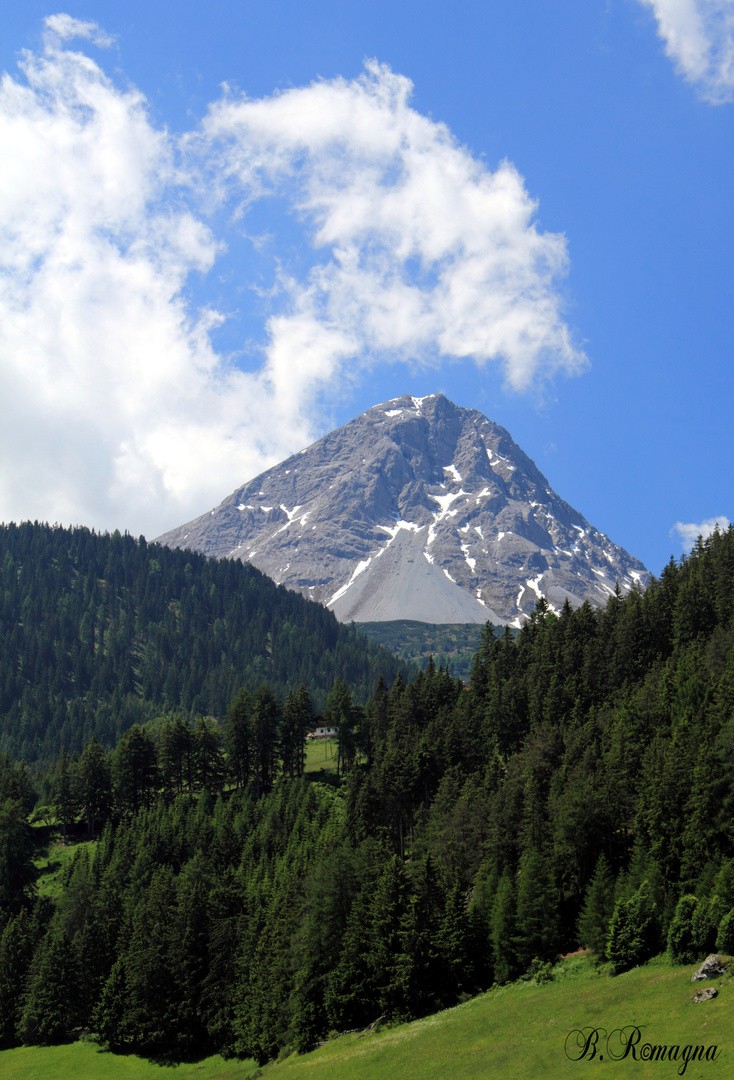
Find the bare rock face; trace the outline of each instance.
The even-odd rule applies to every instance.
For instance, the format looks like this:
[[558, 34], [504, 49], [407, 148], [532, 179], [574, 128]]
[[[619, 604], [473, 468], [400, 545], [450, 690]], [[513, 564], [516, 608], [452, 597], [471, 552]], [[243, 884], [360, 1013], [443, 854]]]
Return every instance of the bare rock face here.
[[710, 954], [695, 973], [691, 976], [691, 981], [695, 982], [710, 979], [720, 978], [726, 973], [727, 968], [721, 957], [716, 954]]
[[595, 606], [604, 605], [619, 583], [622, 594], [650, 579], [645, 567], [591, 526], [584, 517], [555, 494], [542, 474], [505, 430], [475, 410], [459, 408], [441, 394], [423, 398], [404, 396], [375, 407], [240, 488], [209, 513], [158, 538], [159, 542], [217, 556], [248, 560], [278, 582], [330, 607], [342, 622], [415, 619], [428, 622], [490, 622], [521, 626], [542, 596], [557, 612], [567, 598], [574, 608], [587, 599]]

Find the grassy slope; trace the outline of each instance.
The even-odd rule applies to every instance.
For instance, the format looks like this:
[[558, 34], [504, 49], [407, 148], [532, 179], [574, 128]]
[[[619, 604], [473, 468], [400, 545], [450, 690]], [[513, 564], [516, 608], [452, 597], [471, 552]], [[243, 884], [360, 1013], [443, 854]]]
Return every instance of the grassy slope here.
[[306, 758], [304, 772], [309, 773], [316, 773], [322, 770], [326, 772], [336, 772], [338, 744], [335, 738], [326, 739], [308, 739], [306, 746]]
[[254, 1062], [227, 1061], [218, 1056], [209, 1058], [202, 1062], [172, 1066], [158, 1065], [132, 1055], [122, 1056], [102, 1052], [91, 1043], [75, 1043], [59, 1047], [26, 1047], [0, 1052], [0, 1075], [3, 1080], [90, 1080], [192, 1080], [242, 1080], [255, 1070]]
[[[570, 960], [561, 965], [558, 980], [541, 986], [519, 983], [489, 992], [458, 1007], [414, 1023], [362, 1036], [343, 1036], [311, 1054], [291, 1057], [262, 1069], [263, 1080], [489, 1080], [495, 1077], [529, 1080], [608, 1075], [616, 1080], [678, 1077], [681, 1061], [611, 1061], [601, 1045], [604, 1060], [569, 1061], [564, 1050], [566, 1036], [574, 1028], [603, 1027], [610, 1030], [632, 1024], [643, 1029], [642, 1041], [665, 1044], [718, 1046], [722, 1054], [716, 1062], [690, 1063], [683, 1074], [691, 1080], [734, 1077], [734, 986], [728, 975], [722, 981], [718, 998], [705, 1004], [693, 1004], [694, 985], [690, 983], [691, 968], [655, 963], [614, 978], [595, 976], [587, 960]], [[61, 1080], [73, 1075], [76, 1080], [162, 1080], [164, 1068], [136, 1059], [98, 1053], [90, 1044], [56, 1048], [26, 1048], [0, 1053], [0, 1075], [6, 1080]], [[258, 1072], [251, 1062], [225, 1062], [220, 1058], [210, 1058], [195, 1065], [180, 1065], [173, 1070], [176, 1080], [246, 1078]]]
[[57, 900], [62, 890], [61, 877], [79, 848], [84, 847], [87, 842], [76, 836], [71, 836], [65, 845], [58, 836], [51, 840], [46, 849], [34, 859], [38, 875], [36, 885], [39, 894]]

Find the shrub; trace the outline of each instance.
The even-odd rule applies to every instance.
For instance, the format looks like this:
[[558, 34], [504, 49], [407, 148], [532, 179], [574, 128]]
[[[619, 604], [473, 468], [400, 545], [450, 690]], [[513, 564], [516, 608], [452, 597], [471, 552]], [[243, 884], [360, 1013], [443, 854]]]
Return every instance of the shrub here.
[[649, 883], [645, 880], [629, 900], [620, 899], [616, 905], [611, 919], [606, 952], [617, 974], [647, 960], [658, 951], [660, 932], [659, 924], [653, 905]]
[[697, 949], [694, 943], [693, 926], [694, 919], [698, 906], [698, 900], [693, 894], [686, 894], [679, 899], [668, 933], [667, 943], [672, 962], [681, 964], [694, 962], [697, 954]]
[[723, 918], [719, 925], [716, 946], [717, 951], [729, 955], [734, 955], [734, 907]]

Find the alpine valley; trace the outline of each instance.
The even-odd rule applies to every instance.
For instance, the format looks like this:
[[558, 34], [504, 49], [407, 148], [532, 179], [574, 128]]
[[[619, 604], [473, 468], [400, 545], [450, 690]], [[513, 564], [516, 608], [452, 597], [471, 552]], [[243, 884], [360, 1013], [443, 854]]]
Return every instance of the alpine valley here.
[[602, 608], [617, 588], [625, 595], [636, 585], [645, 586], [651, 577], [643, 565], [607, 538], [553, 491], [545, 477], [505, 430], [475, 410], [458, 407], [441, 394], [420, 398], [405, 395], [374, 407], [292, 457], [243, 485], [210, 512], [158, 538], [159, 542], [219, 557], [243, 558], [282, 584], [328, 606], [342, 622], [375, 622], [410, 619], [431, 623], [491, 623], [521, 627], [541, 597], [558, 613], [567, 599], [574, 608], [586, 601]]

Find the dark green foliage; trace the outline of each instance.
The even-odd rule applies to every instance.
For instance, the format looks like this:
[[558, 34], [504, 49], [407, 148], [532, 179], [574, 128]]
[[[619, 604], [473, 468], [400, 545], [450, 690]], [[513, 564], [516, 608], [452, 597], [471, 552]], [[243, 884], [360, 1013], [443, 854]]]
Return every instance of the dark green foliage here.
[[6, 798], [0, 805], [0, 927], [4, 924], [3, 914], [17, 912], [23, 904], [25, 891], [35, 878], [33, 859], [34, 847], [32, 830], [27, 821], [27, 810], [19, 799]]
[[303, 776], [305, 756], [305, 744], [307, 735], [313, 725], [313, 711], [310, 696], [302, 683], [296, 694], [289, 690], [283, 706], [281, 724], [279, 749], [283, 773], [293, 779]]
[[137, 725], [133, 725], [122, 737], [116, 749], [112, 767], [115, 804], [119, 812], [136, 813], [139, 808], [150, 806], [160, 786], [157, 746], [147, 733]]
[[676, 963], [691, 963], [696, 960], [697, 952], [694, 942], [693, 920], [698, 906], [698, 900], [694, 895], [686, 894], [680, 898], [676, 907], [674, 916], [668, 931], [667, 943], [672, 961]]
[[[734, 939], [734, 529], [701, 543], [681, 565], [672, 563], [645, 593], [611, 597], [605, 611], [539, 608], [517, 635], [482, 630], [469, 688], [432, 661], [413, 679], [378, 680], [371, 699], [338, 670], [318, 689], [340, 731], [342, 776], [332, 786], [301, 772], [312, 681], [284, 697], [273, 668], [275, 634], [249, 609], [265, 648], [251, 678], [241, 679], [231, 664], [225, 708], [208, 708], [216, 684], [205, 674], [191, 700], [182, 697], [195, 669], [215, 674], [233, 653], [222, 581], [234, 587], [241, 570], [206, 564], [202, 579], [161, 552], [158, 571], [146, 562], [151, 550], [120, 536], [103, 540], [104, 562], [76, 580], [86, 598], [80, 641], [93, 642], [105, 665], [111, 656], [123, 696], [76, 717], [88, 730], [76, 745], [47, 709], [41, 722], [70, 750], [38, 784], [62, 824], [75, 818], [75, 791], [103, 832], [66, 868], [55, 908], [28, 916], [33, 895], [25, 822], [32, 800], [27, 773], [0, 756], [0, 806], [11, 806], [0, 836], [20, 838], [20, 879], [2, 862], [7, 900], [0, 913], [0, 1004], [17, 997], [0, 1038], [48, 1039], [87, 1024], [115, 1047], [177, 1058], [217, 1050], [267, 1060], [286, 1048], [306, 1049], [329, 1032], [368, 1025], [379, 1017], [416, 1018], [497, 982], [520, 977], [543, 979], [554, 956], [584, 943], [621, 971], [659, 952], [667, 940], [674, 956], [732, 950]], [[167, 667], [165, 634], [148, 649], [139, 611], [114, 606], [130, 595], [142, 565], [148, 613], [164, 588], [166, 626], [202, 616], [206, 634]], [[140, 689], [141, 663], [153, 680], [157, 657], [167, 674], [163, 694], [181, 709], [143, 724], [126, 709]], [[113, 740], [127, 732], [109, 759], [91, 730], [101, 716]], [[93, 781], [111, 765], [113, 803], [92, 799]], [[166, 583], [175, 567], [196, 586], [176, 599]], [[15, 694], [25, 660], [2, 686]], [[30, 591], [28, 619], [43, 590]], [[102, 540], [86, 533], [92, 552]]]
[[614, 910], [614, 881], [606, 856], [601, 853], [594, 875], [589, 884], [578, 923], [578, 936], [582, 945], [593, 950], [601, 960], [606, 959], [606, 948], [610, 921]]
[[424, 668], [429, 661], [435, 662], [436, 666], [450, 667], [453, 676], [468, 680], [471, 675], [473, 662], [484, 628], [481, 624], [430, 624], [409, 620], [397, 620], [385, 622], [357, 623], [357, 628], [373, 641], [387, 648], [405, 661], [414, 663]]
[[717, 951], [727, 955], [734, 955], [734, 909], [730, 909], [722, 919], [719, 925], [716, 942], [716, 947]]
[[353, 628], [340, 626], [331, 612], [275, 584], [250, 565], [147, 544], [128, 535], [101, 535], [84, 528], [68, 529], [29, 523], [0, 525], [0, 749], [29, 762], [56, 762], [62, 746], [79, 755], [93, 733], [102, 747], [112, 748], [125, 730], [163, 713], [223, 717], [229, 701], [241, 685], [256, 687], [266, 680], [278, 696], [303, 683], [321, 707], [336, 677], [347, 679], [355, 701], [365, 701], [380, 673], [391, 683], [400, 665], [396, 658], [369, 642]]
[[78, 1018], [78, 973], [70, 944], [59, 923], [54, 923], [49, 929], [36, 951], [31, 964], [24, 1004], [18, 1030], [23, 1043], [48, 1045], [66, 1042], [72, 1038], [72, 1030]]
[[30, 917], [25, 909], [21, 908], [20, 913], [8, 922], [0, 938], [0, 1050], [9, 1048], [17, 1044], [23, 1003], [23, 992], [35, 945]]
[[534, 958], [548, 960], [556, 957], [561, 944], [559, 938], [557, 893], [547, 860], [539, 850], [531, 849], [522, 861], [518, 877], [516, 915], [515, 952], [520, 969], [525, 970]]
[[358, 720], [351, 698], [351, 693], [343, 679], [337, 679], [328, 697], [323, 714], [323, 720], [332, 727], [336, 728], [338, 745], [338, 759], [337, 768], [340, 773], [348, 773], [353, 766], [356, 758], [357, 744], [357, 735], [356, 731]]
[[516, 899], [514, 883], [511, 874], [506, 870], [499, 881], [490, 916], [490, 937], [493, 971], [497, 982], [504, 983], [518, 976], [522, 969], [516, 950]]
[[107, 756], [94, 735], [85, 748], [75, 772], [75, 794], [77, 803], [87, 820], [88, 835], [93, 835], [98, 821], [103, 821], [111, 809], [112, 801], [111, 774]]
[[649, 883], [645, 880], [629, 899], [621, 899], [617, 901], [610, 924], [607, 946], [607, 954], [614, 967], [615, 972], [620, 973], [649, 959], [660, 949], [660, 928]]
[[54, 778], [53, 795], [53, 808], [56, 822], [61, 826], [64, 841], [66, 841], [68, 827], [78, 816], [80, 811], [68, 754], [63, 746]]

